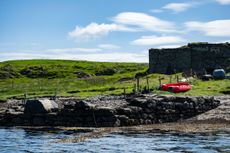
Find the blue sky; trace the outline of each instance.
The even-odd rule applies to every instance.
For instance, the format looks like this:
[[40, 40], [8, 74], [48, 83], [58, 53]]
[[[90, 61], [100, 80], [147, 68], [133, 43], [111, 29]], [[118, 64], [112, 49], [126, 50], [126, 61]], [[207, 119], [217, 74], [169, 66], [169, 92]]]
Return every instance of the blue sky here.
[[64, 59], [79, 60], [102, 61], [133, 62], [148, 62], [148, 48], [169, 48], [176, 47], [187, 44], [189, 42], [197, 42], [201, 41], [214, 43], [230, 41], [230, 0], [138, 0], [43, 0], [0, 0], [0, 61], [19, 59]]

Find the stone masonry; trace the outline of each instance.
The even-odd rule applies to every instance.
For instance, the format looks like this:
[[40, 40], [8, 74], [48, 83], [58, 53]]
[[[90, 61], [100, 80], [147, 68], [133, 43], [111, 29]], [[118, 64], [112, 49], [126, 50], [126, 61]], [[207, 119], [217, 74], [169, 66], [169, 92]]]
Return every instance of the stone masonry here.
[[150, 49], [149, 52], [149, 72], [151, 73], [155, 73], [170, 74], [178, 72], [187, 72], [191, 70], [191, 69], [196, 72], [206, 72], [204, 71], [211, 73], [214, 69], [219, 68], [227, 69], [230, 65], [230, 44], [228, 43], [213, 44], [203, 43], [191, 43], [186, 46], [180, 47], [181, 48], [165, 49]]

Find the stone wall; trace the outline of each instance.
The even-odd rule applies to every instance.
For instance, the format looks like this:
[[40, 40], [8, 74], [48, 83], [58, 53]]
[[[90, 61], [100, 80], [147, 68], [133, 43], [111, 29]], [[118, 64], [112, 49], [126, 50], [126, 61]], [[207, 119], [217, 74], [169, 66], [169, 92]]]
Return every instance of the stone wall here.
[[126, 126], [146, 124], [162, 123], [167, 122], [173, 122], [184, 119], [190, 118], [219, 106], [220, 102], [211, 97], [180, 97], [144, 96], [138, 97], [130, 97], [125, 99], [120, 97], [116, 99], [110, 99], [109, 103], [113, 103], [113, 101], [119, 100], [120, 104], [116, 106], [111, 107], [107, 106], [108, 107], [94, 105], [92, 100], [91, 103], [85, 101], [73, 99], [62, 101], [60, 108], [56, 112], [42, 113], [28, 113], [23, 111], [23, 106], [19, 104], [6, 108], [0, 115], [0, 126], [64, 126], [87, 127], [103, 127]]
[[223, 68], [225, 69], [230, 66], [230, 46], [228, 43], [222, 44], [213, 44], [200, 43], [196, 44], [187, 44], [189, 45], [182, 47], [184, 48], [166, 49], [150, 49], [149, 52], [149, 72], [152, 73], [157, 73], [170, 74], [176, 72], [190, 71], [191, 69], [198, 72], [207, 71], [211, 71], [216, 68]]

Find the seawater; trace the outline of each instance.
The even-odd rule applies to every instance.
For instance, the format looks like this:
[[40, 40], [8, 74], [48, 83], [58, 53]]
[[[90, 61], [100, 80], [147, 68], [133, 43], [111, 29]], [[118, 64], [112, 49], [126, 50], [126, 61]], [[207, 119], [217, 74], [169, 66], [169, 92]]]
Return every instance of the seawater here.
[[59, 140], [73, 137], [84, 133], [76, 133], [73, 131], [66, 131], [62, 130], [56, 131], [33, 130], [13, 128], [0, 128], [0, 152], [3, 153], [27, 152], [44, 153], [73, 152], [100, 153], [127, 153], [131, 152], [136, 153], [163, 153], [167, 152], [171, 153], [178, 152], [182, 152], [186, 153], [193, 152], [215, 153], [219, 152], [230, 153], [230, 131], [221, 131], [205, 133], [197, 133], [189, 134], [185, 133], [167, 132], [162, 133], [158, 132], [141, 134], [135, 133], [114, 133], [105, 135], [101, 137], [87, 140], [83, 142], [76, 142], [60, 143]]

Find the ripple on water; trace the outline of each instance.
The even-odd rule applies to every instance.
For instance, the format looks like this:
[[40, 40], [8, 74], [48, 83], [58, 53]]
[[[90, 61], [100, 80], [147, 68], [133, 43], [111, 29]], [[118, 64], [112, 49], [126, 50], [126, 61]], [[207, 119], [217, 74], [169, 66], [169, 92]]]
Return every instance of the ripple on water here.
[[209, 153], [224, 152], [230, 152], [230, 132], [226, 132], [204, 133], [191, 134], [179, 133], [159, 133], [137, 134], [130, 134], [126, 133], [120, 134], [108, 134], [103, 137], [95, 139], [90, 139], [84, 142], [74, 143], [53, 143], [56, 141], [65, 138], [69, 138], [80, 135], [82, 133], [76, 133], [73, 131], [45, 131], [29, 130], [9, 128], [1, 129], [0, 130], [0, 152], [6, 153], [23, 152], [86, 152], [93, 153], [97, 152], [106, 153], [112, 152], [123, 153], [130, 152], [139, 153], [146, 152], [144, 153], [157, 152], [161, 153], [166, 152], [205, 152]]

